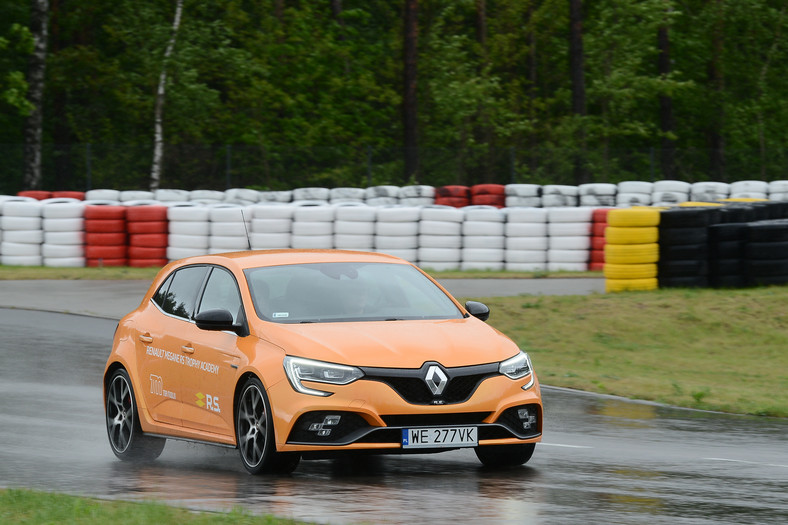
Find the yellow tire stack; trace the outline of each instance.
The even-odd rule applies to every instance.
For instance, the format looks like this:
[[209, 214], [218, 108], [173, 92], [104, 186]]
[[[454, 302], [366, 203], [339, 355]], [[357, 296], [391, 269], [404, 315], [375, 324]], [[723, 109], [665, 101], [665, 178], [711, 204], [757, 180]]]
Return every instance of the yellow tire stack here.
[[611, 210], [608, 214], [608, 226], [605, 231], [605, 258], [604, 275], [606, 279], [606, 292], [614, 292], [636, 290], [654, 290], [658, 288], [657, 271], [657, 264], [659, 257], [658, 228], [661, 211], [657, 208], [634, 207]]

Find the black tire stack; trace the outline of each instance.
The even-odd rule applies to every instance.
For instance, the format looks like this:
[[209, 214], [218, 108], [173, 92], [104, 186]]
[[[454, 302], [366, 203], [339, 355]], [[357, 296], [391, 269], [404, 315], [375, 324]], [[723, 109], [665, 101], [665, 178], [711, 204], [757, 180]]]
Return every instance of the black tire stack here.
[[707, 287], [709, 283], [709, 226], [720, 221], [720, 209], [713, 207], [678, 207], [661, 211], [660, 215], [659, 234], [659, 250], [658, 277], [659, 287]]
[[747, 285], [756, 286], [788, 284], [788, 219], [776, 219], [749, 223], [746, 234], [747, 239], [744, 249], [744, 272]]

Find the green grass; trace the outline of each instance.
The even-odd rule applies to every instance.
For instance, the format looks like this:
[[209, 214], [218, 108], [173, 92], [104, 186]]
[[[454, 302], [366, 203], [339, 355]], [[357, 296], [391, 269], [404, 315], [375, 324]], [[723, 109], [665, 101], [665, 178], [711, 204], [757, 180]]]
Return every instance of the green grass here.
[[675, 289], [580, 296], [527, 296], [478, 299], [490, 305], [492, 313], [488, 323], [508, 335], [530, 354], [540, 380], [544, 384], [647, 400], [685, 407], [745, 414], [788, 417], [788, 287], [725, 290], [700, 289], [694, 290]]
[[179, 525], [185, 523], [192, 525], [295, 525], [303, 522], [278, 518], [269, 515], [256, 516], [240, 509], [225, 513], [194, 512], [157, 503], [135, 503], [99, 500], [28, 490], [9, 489], [0, 491], [0, 523], [5, 525], [54, 524], [104, 525], [110, 523], [129, 525]]

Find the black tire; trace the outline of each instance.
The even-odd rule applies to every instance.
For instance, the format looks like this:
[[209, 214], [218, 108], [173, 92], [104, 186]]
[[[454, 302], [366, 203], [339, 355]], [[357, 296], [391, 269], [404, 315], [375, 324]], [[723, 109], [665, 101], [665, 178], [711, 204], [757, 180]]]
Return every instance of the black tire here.
[[274, 430], [269, 400], [261, 382], [257, 377], [252, 377], [245, 383], [240, 392], [236, 408], [235, 419], [235, 427], [236, 437], [242, 463], [248, 472], [255, 475], [264, 473], [289, 474], [297, 467], [300, 461], [300, 455], [296, 453], [277, 453], [275, 449]]
[[788, 259], [788, 241], [784, 241], [780, 242], [748, 242], [745, 246], [745, 257], [748, 259], [759, 259], [763, 260], [784, 259]]
[[526, 444], [478, 446], [474, 449], [478, 459], [485, 467], [496, 468], [514, 467], [522, 465], [528, 462], [532, 456], [535, 449], [535, 443], [530, 443]]
[[709, 245], [706, 243], [699, 243], [695, 244], [661, 244], [659, 251], [659, 261], [662, 262], [670, 260], [705, 259], [708, 257]]
[[749, 224], [747, 240], [751, 242], [783, 242], [788, 241], [788, 220], [783, 219], [781, 220], [754, 222]]
[[155, 460], [161, 453], [167, 440], [160, 438], [143, 435], [139, 420], [135, 396], [128, 373], [123, 369], [118, 369], [112, 375], [106, 390], [106, 421], [108, 437], [113, 452], [120, 460], [144, 462]]
[[719, 222], [719, 211], [716, 209], [702, 207], [696, 208], [673, 208], [661, 211], [660, 216], [660, 227], [672, 228], [705, 227], [714, 223]]
[[659, 245], [680, 245], [708, 243], [708, 227], [677, 227], [665, 228], [660, 225], [659, 232]]

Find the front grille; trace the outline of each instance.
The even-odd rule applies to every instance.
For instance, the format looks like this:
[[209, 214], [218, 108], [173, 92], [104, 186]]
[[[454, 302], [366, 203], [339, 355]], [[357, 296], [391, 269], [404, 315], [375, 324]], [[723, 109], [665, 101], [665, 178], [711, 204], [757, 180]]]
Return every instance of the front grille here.
[[474, 425], [481, 424], [485, 418], [489, 416], [491, 412], [472, 412], [470, 413], [457, 413], [441, 414], [389, 415], [381, 416], [386, 425], [390, 427], [401, 427], [406, 428], [410, 427], [431, 426], [455, 426]]
[[[437, 405], [461, 403], [467, 401], [473, 394], [481, 382], [490, 377], [498, 375], [498, 363], [461, 367], [445, 368], [436, 363], [425, 363], [420, 369], [398, 369], [363, 367], [361, 368], [365, 375], [364, 380], [370, 380], [379, 381], [388, 385], [401, 397], [406, 401], [412, 404], [427, 405]], [[441, 394], [433, 394], [426, 382], [427, 370], [433, 366], [438, 366], [446, 374], [447, 382]]]

